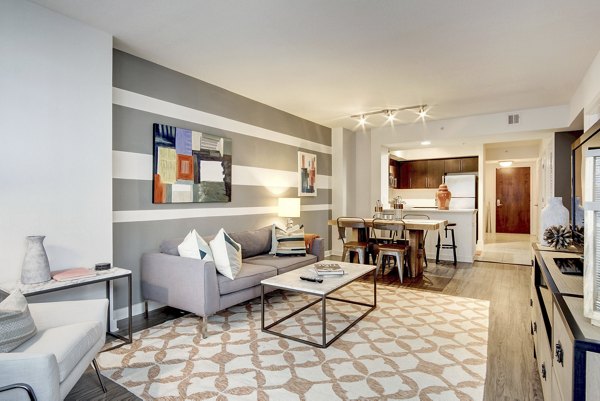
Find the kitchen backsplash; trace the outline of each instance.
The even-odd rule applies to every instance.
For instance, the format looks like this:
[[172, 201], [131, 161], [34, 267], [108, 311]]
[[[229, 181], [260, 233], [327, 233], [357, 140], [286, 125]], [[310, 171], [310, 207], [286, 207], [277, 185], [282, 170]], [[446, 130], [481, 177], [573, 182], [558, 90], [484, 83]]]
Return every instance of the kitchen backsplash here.
[[435, 198], [437, 189], [391, 189], [389, 191], [390, 200], [390, 204], [395, 197], [400, 196], [405, 203], [407, 208], [414, 207], [435, 207]]

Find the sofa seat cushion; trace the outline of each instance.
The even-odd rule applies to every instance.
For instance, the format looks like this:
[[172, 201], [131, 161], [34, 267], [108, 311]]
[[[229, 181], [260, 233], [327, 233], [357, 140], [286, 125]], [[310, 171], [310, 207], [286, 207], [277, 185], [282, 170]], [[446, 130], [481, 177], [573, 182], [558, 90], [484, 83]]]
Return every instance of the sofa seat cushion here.
[[274, 267], [261, 264], [253, 264], [244, 262], [238, 274], [233, 281], [221, 274], [216, 275], [219, 287], [219, 291], [221, 295], [229, 294], [238, 291], [253, 287], [259, 285], [262, 280], [277, 275], [277, 271]]
[[277, 274], [281, 274], [307, 265], [313, 263], [317, 262], [317, 256], [310, 254], [303, 256], [292, 256], [280, 257], [266, 254], [264, 255], [260, 255], [250, 258], [244, 260], [244, 262], [255, 264], [271, 266], [277, 269]]
[[51, 353], [55, 355], [58, 364], [59, 372], [59, 379], [61, 383], [65, 380], [75, 367], [92, 348], [104, 335], [102, 324], [98, 322], [91, 321], [50, 328], [43, 330], [39, 330], [35, 336], [14, 350], [13, 352], [21, 352], [31, 354], [47, 354]]

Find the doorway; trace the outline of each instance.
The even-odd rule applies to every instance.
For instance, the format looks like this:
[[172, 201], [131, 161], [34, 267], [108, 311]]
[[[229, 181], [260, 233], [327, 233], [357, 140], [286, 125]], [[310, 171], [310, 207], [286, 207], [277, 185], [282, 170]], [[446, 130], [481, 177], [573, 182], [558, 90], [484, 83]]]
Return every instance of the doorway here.
[[531, 229], [530, 202], [530, 186], [531, 182], [530, 171], [530, 167], [511, 167], [509, 168], [500, 168], [496, 169], [496, 233], [529, 234]]

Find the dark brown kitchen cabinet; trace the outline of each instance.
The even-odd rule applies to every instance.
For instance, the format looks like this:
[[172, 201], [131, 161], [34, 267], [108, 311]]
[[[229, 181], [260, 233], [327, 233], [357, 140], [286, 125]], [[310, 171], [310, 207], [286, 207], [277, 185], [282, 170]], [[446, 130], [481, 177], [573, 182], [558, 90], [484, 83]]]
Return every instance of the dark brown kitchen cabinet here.
[[408, 162], [411, 164], [410, 183], [410, 188], [427, 188], [427, 172], [428, 160], [419, 160], [415, 161]]
[[426, 188], [438, 188], [442, 181], [442, 177], [444, 174], [444, 170], [445, 164], [443, 159], [437, 159], [433, 160], [427, 160], [427, 171]]
[[478, 172], [478, 157], [466, 157], [464, 158], [460, 158], [444, 159], [444, 171], [446, 174], [451, 173], [461, 173]]
[[444, 172], [447, 173], [460, 173], [461, 171], [461, 159], [457, 158], [452, 158], [454, 159], [445, 159], [444, 162]]
[[401, 189], [410, 189], [411, 187], [411, 178], [412, 166], [411, 162], [402, 162], [404, 163], [400, 163], [399, 173], [400, 173], [399, 185], [397, 186]]
[[478, 157], [467, 157], [463, 158], [441, 159], [424, 160], [398, 161], [390, 159], [390, 168], [389, 172], [390, 182], [390, 187], [398, 189], [409, 189], [438, 188], [442, 182], [444, 174], [453, 173], [470, 173], [478, 171]]
[[461, 158], [461, 172], [478, 172], [478, 157], [469, 157], [465, 158]]

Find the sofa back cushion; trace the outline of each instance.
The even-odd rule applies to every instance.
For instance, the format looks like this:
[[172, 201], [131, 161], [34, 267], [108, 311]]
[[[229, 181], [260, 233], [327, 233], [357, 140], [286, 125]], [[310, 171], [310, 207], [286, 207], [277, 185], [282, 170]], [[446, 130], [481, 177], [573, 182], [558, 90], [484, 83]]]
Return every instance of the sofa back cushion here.
[[247, 258], [262, 254], [269, 253], [271, 246], [271, 226], [267, 226], [256, 230], [250, 230], [230, 234], [231, 238], [236, 242], [241, 245], [242, 251], [242, 258], [246, 259]]
[[175, 256], [180, 256], [178, 249], [178, 247], [184, 240], [184, 238], [176, 238], [174, 239], [170, 239], [162, 241], [159, 248], [161, 253], [167, 254]]
[[[268, 253], [271, 249], [271, 237], [272, 229], [270, 225], [256, 230], [251, 230], [234, 233], [230, 233], [229, 236], [242, 247], [242, 258], [247, 258], [258, 255]], [[163, 253], [175, 256], [179, 256], [178, 247], [184, 240], [184, 238], [176, 238], [162, 241], [159, 248], [161, 253]], [[201, 236], [208, 244], [214, 237], [214, 235]]]

